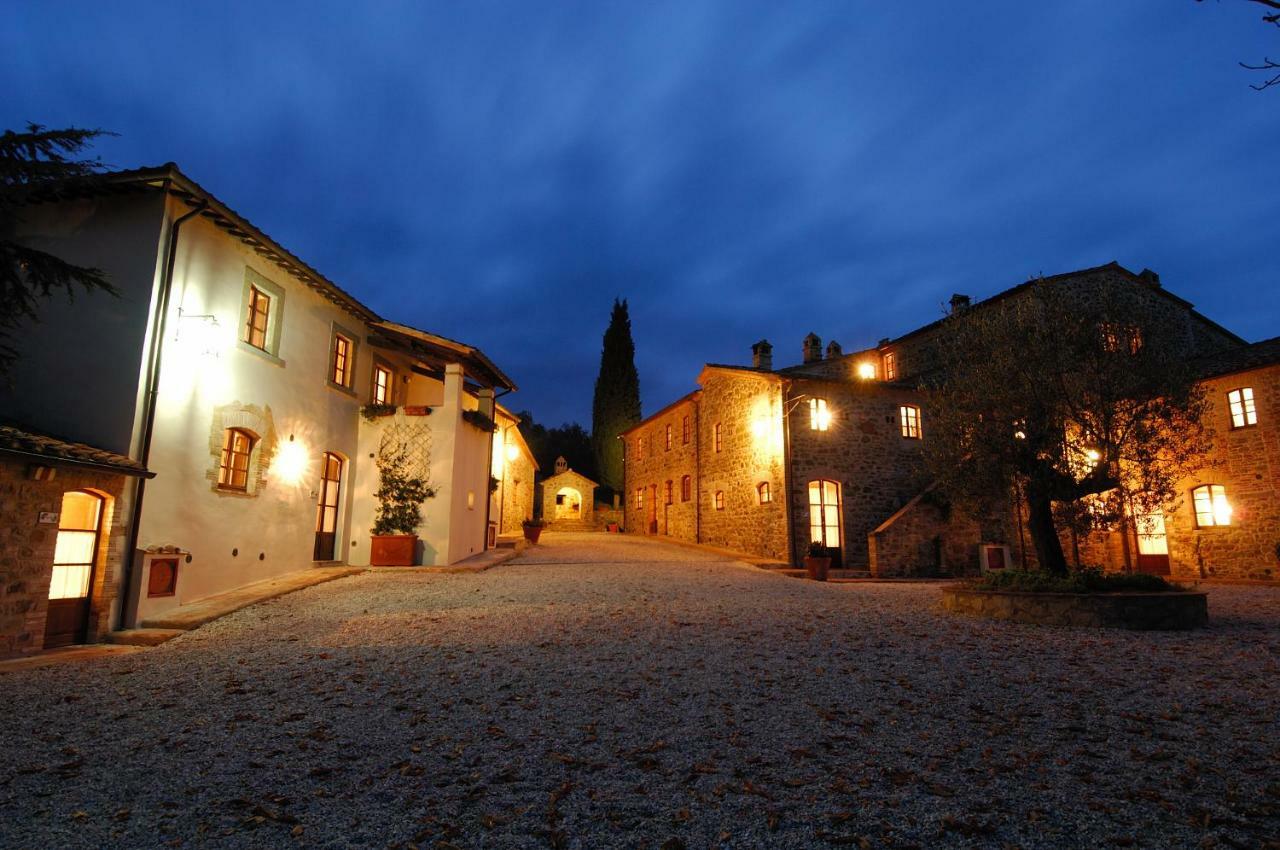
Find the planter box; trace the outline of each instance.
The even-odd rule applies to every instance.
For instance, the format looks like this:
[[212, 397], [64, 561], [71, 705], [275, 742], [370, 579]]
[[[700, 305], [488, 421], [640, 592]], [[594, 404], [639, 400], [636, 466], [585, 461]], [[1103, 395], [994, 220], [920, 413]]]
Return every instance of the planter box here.
[[414, 566], [416, 559], [416, 547], [418, 539], [418, 535], [374, 535], [371, 539], [371, 551], [370, 562], [372, 566]]
[[537, 544], [543, 530], [543, 526], [523, 526], [523, 531], [524, 537], [530, 544]]
[[1013, 591], [989, 591], [958, 587], [942, 589], [942, 608], [947, 611], [1021, 623], [1043, 625], [1124, 628], [1134, 630], [1188, 630], [1205, 626], [1208, 622], [1207, 593], [1195, 591], [1155, 593], [1130, 592], [1097, 594], [1041, 593]]
[[829, 576], [829, 570], [832, 558], [828, 557], [805, 556], [804, 561], [807, 578], [818, 581], [827, 581]]

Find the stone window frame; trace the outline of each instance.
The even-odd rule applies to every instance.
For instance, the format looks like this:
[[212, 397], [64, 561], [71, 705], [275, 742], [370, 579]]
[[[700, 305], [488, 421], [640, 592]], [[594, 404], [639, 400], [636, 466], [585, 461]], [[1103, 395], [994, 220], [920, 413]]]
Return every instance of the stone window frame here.
[[[1228, 408], [1231, 430], [1237, 430], [1257, 426], [1256, 396], [1252, 386], [1241, 386], [1227, 392]], [[1239, 406], [1239, 413], [1241, 421], [1237, 423], [1237, 406]], [[1239, 399], [1232, 399], [1233, 395]], [[1244, 393], [1249, 393], [1246, 398]]]
[[901, 436], [905, 439], [922, 440], [922, 413], [919, 405], [911, 404], [901, 404], [899, 408], [899, 423]]
[[897, 379], [896, 353], [892, 351], [884, 352], [882, 367], [885, 381], [893, 381]]
[[686, 474], [682, 476], [681, 483], [681, 501], [686, 502], [690, 501], [692, 497], [692, 489], [691, 485], [692, 481], [691, 476]]
[[[208, 447], [211, 462], [206, 474], [212, 492], [221, 497], [238, 498], [256, 498], [267, 483], [268, 472], [275, 453], [277, 439], [269, 408], [260, 409], [254, 405], [233, 404], [215, 408], [211, 424]], [[228, 488], [219, 485], [220, 471], [225, 435], [228, 430], [246, 431], [256, 437], [251, 449], [245, 490]]]
[[724, 490], [716, 490], [713, 495], [713, 506], [715, 511], [721, 511], [725, 509], [725, 505]]
[[[219, 462], [217, 487], [219, 490], [243, 493], [247, 492], [251, 477], [253, 453], [261, 441], [260, 435], [250, 429], [242, 427], [228, 427], [223, 430], [223, 442]], [[245, 464], [243, 484], [236, 484], [236, 478], [239, 471], [236, 467], [236, 458], [243, 456]], [[247, 451], [237, 451], [237, 437], [243, 438], [247, 445]]]
[[[242, 299], [239, 317], [240, 327], [237, 337], [237, 348], [262, 358], [276, 365], [284, 366], [285, 362], [279, 355], [285, 303], [285, 290], [251, 267], [246, 266], [242, 291]], [[252, 344], [245, 338], [248, 312], [253, 288], [273, 299], [268, 308], [268, 319], [265, 349]]]
[[[1230, 512], [1226, 522], [1220, 522], [1216, 513], [1215, 504], [1215, 497], [1220, 497], [1229, 508], [1230, 504], [1227, 498], [1225, 485], [1214, 483], [1203, 483], [1191, 489], [1191, 505], [1195, 529], [1205, 529], [1228, 528], [1232, 525]], [[1200, 507], [1201, 500], [1199, 496], [1202, 492], [1207, 502], [1207, 511], [1202, 511]]]
[[[350, 330], [336, 322], [331, 322], [330, 344], [326, 372], [326, 383], [330, 388], [353, 397], [357, 395], [354, 388], [355, 382], [355, 375], [358, 362], [358, 336]], [[341, 383], [335, 380], [336, 361], [338, 342], [340, 337], [348, 343], [348, 349], [346, 368], [346, 383]]]

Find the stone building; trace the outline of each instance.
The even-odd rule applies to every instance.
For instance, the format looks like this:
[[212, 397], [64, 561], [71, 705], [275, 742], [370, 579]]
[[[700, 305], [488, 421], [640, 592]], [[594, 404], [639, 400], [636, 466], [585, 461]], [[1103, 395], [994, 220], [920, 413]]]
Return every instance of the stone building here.
[[519, 429], [519, 418], [498, 404], [497, 428], [494, 437], [495, 441], [492, 477], [497, 483], [494, 493], [494, 504], [491, 510], [491, 521], [497, 534], [521, 534], [523, 521], [533, 518], [535, 510], [536, 475], [540, 468]]
[[591, 530], [596, 526], [595, 503], [595, 491], [599, 484], [568, 467], [564, 456], [556, 459], [554, 474], [543, 480], [539, 486], [541, 491], [541, 518], [551, 527], [558, 531]]
[[[62, 444], [119, 458], [112, 480], [98, 480], [64, 457], [51, 467], [61, 470], [52, 480], [24, 478], [25, 466], [6, 465], [3, 486], [16, 496], [1, 509], [19, 512], [4, 532], [25, 554], [0, 556], [0, 571], [23, 573], [12, 585], [58, 592], [59, 567], [46, 550], [53, 531], [35, 517], [55, 513], [62, 494], [89, 493], [100, 499], [98, 540], [74, 633], [86, 641], [109, 629], [133, 627], [174, 608], [251, 583], [320, 564], [368, 565], [380, 458], [398, 452], [435, 493], [423, 505], [416, 563], [447, 565], [484, 550], [495, 537], [506, 495], [517, 514], [532, 504], [532, 471], [497, 463], [494, 453], [508, 445], [494, 394], [516, 386], [481, 350], [462, 342], [386, 320], [300, 259], [169, 163], [35, 189], [24, 198], [18, 239], [69, 262], [102, 269], [118, 291], [42, 300], [38, 324], [12, 336], [17, 365], [0, 388], [0, 423], [35, 438], [54, 434]], [[0, 651], [38, 649], [45, 643], [34, 620], [17, 632], [7, 626]], [[62, 515], [87, 512], [93, 504], [80, 499]], [[6, 596], [6, 611], [29, 604]]]
[[[949, 510], [920, 470], [921, 447], [929, 437], [928, 413], [917, 388], [923, 380], [946, 375], [939, 344], [946, 325], [940, 320], [850, 354], [810, 333], [802, 342], [800, 364], [776, 369], [768, 341], [753, 344], [751, 366], [706, 365], [697, 380], [700, 387], [625, 432], [626, 526], [629, 532], [667, 535], [798, 564], [812, 542], [823, 544], [841, 567], [881, 576], [975, 572], [985, 558], [997, 563], [1028, 563], [1034, 559], [1023, 527], [1025, 519], [1017, 501], [979, 521]], [[1083, 563], [1170, 573], [1176, 576], [1273, 576], [1280, 553], [1280, 449], [1276, 449], [1276, 341], [1251, 346], [1163, 288], [1154, 272], [1136, 273], [1115, 264], [1025, 282], [974, 305], [967, 296], [953, 296], [951, 310], [1002, 309], [1037, 286], [1071, 287], [1073, 297], [1090, 298], [1107, 287], [1130, 287], [1158, 319], [1179, 332], [1188, 357], [1203, 362], [1220, 437], [1215, 451], [1221, 464], [1184, 483], [1187, 499], [1158, 518], [1137, 518], [1126, 530], [1071, 544]], [[1218, 509], [1228, 523], [1212, 521], [1214, 501], [1228, 507]], [[1249, 420], [1231, 428], [1228, 416]]]

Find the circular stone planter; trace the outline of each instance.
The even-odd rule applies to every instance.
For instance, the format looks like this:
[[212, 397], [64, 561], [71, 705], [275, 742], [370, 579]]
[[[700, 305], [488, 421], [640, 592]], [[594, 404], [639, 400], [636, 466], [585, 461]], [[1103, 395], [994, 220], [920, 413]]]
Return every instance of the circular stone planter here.
[[1153, 593], [1132, 592], [1093, 594], [1049, 593], [979, 590], [962, 587], [950, 587], [942, 589], [942, 608], [947, 611], [1021, 623], [1060, 626], [1108, 627], [1136, 630], [1187, 630], [1205, 626], [1208, 622], [1207, 593], [1195, 591]]

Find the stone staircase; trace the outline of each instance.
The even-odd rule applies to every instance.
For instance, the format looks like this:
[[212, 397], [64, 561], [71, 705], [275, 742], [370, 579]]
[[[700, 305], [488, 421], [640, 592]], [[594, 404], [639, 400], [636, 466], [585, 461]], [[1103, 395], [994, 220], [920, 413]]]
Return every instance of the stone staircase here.
[[546, 527], [545, 531], [564, 532], [592, 532], [598, 530], [593, 523], [589, 523], [581, 519], [558, 519], [549, 523]]

